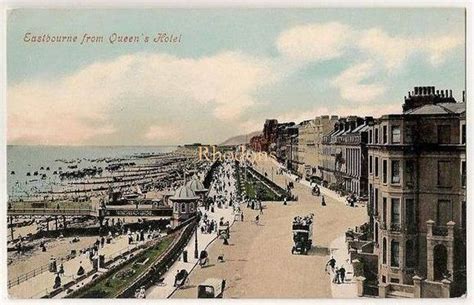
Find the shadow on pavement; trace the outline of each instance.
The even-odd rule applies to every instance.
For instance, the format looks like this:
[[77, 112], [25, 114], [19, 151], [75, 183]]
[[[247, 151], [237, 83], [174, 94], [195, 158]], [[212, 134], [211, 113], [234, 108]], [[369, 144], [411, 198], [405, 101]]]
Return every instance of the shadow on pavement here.
[[308, 255], [317, 256], [327, 256], [331, 253], [330, 252], [329, 248], [326, 247], [322, 247], [314, 246], [308, 251]]

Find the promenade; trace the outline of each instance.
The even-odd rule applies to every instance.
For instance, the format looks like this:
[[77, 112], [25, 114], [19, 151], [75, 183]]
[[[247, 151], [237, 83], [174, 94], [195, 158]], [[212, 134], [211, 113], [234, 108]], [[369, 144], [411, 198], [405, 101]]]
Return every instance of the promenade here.
[[[12, 287], [8, 291], [11, 298], [40, 298], [54, 290], [53, 287], [56, 274], [48, 271], [46, 271], [21, 283]], [[129, 245], [127, 235], [120, 235], [112, 240], [111, 244], [104, 244], [104, 248], [99, 248], [99, 255], [105, 255], [105, 260], [106, 262], [118, 256], [125, 251], [133, 249], [141, 244], [136, 242]], [[61, 276], [62, 284], [65, 284], [77, 278], [76, 274], [80, 266], [82, 265], [86, 273], [92, 270], [93, 267], [87, 253], [76, 256], [76, 257], [63, 263], [65, 273]]]
[[[285, 207], [281, 202], [265, 202], [266, 207], [258, 225], [253, 221], [259, 212], [243, 207], [244, 215], [244, 222], [236, 222], [231, 229], [230, 246], [211, 245], [209, 252], [211, 258], [224, 254], [225, 263], [217, 263], [207, 268], [197, 269], [191, 274], [189, 286], [178, 290], [172, 297], [179, 298], [196, 298], [196, 286], [208, 278], [214, 277], [226, 279], [227, 283], [224, 298], [311, 298], [354, 297], [354, 284], [331, 284], [331, 277], [324, 269], [332, 254], [336, 260], [336, 267], [342, 266], [350, 272], [344, 246], [339, 240], [348, 228], [360, 225], [367, 221], [367, 212], [365, 207], [348, 207], [342, 198], [325, 189], [327, 206], [321, 206], [321, 197], [312, 196], [310, 187], [304, 183], [294, 183], [293, 193], [298, 196], [298, 202], [289, 201]], [[304, 216], [312, 212], [315, 216], [313, 239], [313, 249], [306, 255], [291, 255], [291, 249], [293, 245], [291, 226], [294, 216]], [[271, 160], [258, 161], [256, 170], [274, 172], [272, 180], [283, 188], [292, 177], [285, 175], [275, 175], [279, 166]]]
[[[194, 235], [187, 244], [185, 249], [188, 253], [188, 262], [184, 262], [181, 258], [173, 264], [167, 272], [163, 275], [164, 281], [160, 286], [155, 286], [147, 290], [146, 294], [146, 298], [156, 299], [169, 297], [177, 290], [174, 286], [175, 276], [179, 270], [184, 269], [190, 273], [194, 272], [193, 270], [202, 268], [197, 266], [198, 260], [194, 258], [195, 242]], [[233, 177], [233, 170], [229, 163], [223, 164], [223, 170], [225, 173], [229, 173], [229, 179], [225, 174], [223, 180], [226, 185], [231, 185], [226, 188], [228, 191], [226, 199], [227, 200], [227, 204], [221, 208], [215, 208], [215, 212], [206, 211], [201, 207], [200, 209], [203, 214], [205, 213], [208, 215], [208, 219], [214, 220], [218, 223], [221, 218], [224, 218], [224, 222], [228, 221], [232, 224], [234, 219], [233, 216], [233, 208], [228, 206], [231, 191], [234, 195], [236, 186]], [[217, 233], [205, 234], [198, 230], [197, 236], [198, 240], [198, 253], [207, 248], [211, 244], [222, 247], [222, 240], [217, 239]], [[217, 192], [213, 185], [212, 185], [208, 196], [213, 197]], [[210, 266], [215, 265], [217, 256], [210, 256]]]

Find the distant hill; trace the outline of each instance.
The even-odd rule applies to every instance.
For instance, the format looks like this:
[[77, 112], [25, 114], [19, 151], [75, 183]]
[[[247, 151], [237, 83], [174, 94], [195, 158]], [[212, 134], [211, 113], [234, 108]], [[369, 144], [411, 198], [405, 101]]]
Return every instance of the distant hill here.
[[248, 134], [240, 135], [232, 137], [221, 143], [218, 145], [238, 145], [248, 143], [252, 137], [263, 133], [260, 131], [256, 131]]

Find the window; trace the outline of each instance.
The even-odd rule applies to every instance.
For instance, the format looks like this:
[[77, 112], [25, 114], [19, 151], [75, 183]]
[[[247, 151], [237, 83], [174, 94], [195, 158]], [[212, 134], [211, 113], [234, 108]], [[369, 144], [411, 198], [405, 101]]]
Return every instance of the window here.
[[414, 243], [412, 240], [407, 240], [406, 245], [406, 253], [405, 257], [406, 259], [406, 267], [410, 268], [415, 266], [416, 258], [415, 248]]
[[462, 187], [466, 187], [466, 161], [461, 161], [461, 185]]
[[383, 172], [383, 183], [387, 183], [387, 160], [383, 160], [382, 163], [383, 161], [383, 170], [382, 168]]
[[464, 201], [462, 201], [461, 208], [461, 228], [464, 230], [466, 230], [466, 202]]
[[374, 197], [374, 201], [375, 215], [379, 214], [378, 213], [378, 189], [376, 188], [374, 188], [375, 192], [373, 193], [375, 193]]
[[414, 165], [414, 161], [412, 160], [408, 160], [404, 162], [406, 163], [405, 164], [406, 176], [404, 177], [406, 184], [406, 185], [410, 186], [413, 185], [414, 181], [414, 174], [415, 170]]
[[371, 156], [369, 156], [369, 173], [372, 174], [373, 170], [373, 157]]
[[378, 223], [375, 223], [375, 227], [374, 234], [375, 243], [378, 247], [378, 240], [379, 242], [378, 235], [379, 235], [378, 232]]
[[373, 139], [372, 138], [373, 134], [372, 130], [369, 130], [369, 144], [372, 144], [373, 143]]
[[371, 207], [374, 207], [373, 194], [373, 188], [372, 184], [369, 184], [369, 203]]
[[396, 144], [400, 143], [400, 126], [392, 126], [391, 131], [392, 131], [391, 136], [391, 140], [392, 144]]
[[461, 144], [466, 144], [466, 125], [464, 124], [462, 124], [461, 129]]
[[450, 171], [450, 161], [438, 161], [438, 186], [443, 187], [449, 187], [451, 186], [450, 183], [449, 175]]
[[416, 225], [416, 216], [415, 212], [414, 199], [409, 198], [411, 199], [405, 199], [405, 205], [406, 221], [407, 226]]
[[185, 213], [186, 211], [186, 205], [187, 204], [183, 203], [181, 205], [181, 213]]
[[383, 212], [382, 219], [384, 224], [386, 223], [387, 217], [387, 198], [383, 197]]
[[414, 141], [413, 137], [414, 133], [414, 126], [406, 126], [405, 128], [404, 143], [409, 144], [413, 143]]
[[386, 238], [383, 238], [382, 246], [383, 250], [382, 256], [383, 264], [386, 264], [387, 262], [387, 251]]
[[379, 174], [378, 171], [378, 167], [379, 163], [378, 161], [378, 157], [375, 157], [375, 166], [374, 164], [375, 168], [375, 175], [377, 178]]
[[400, 183], [400, 161], [398, 160], [392, 160], [391, 163], [391, 183], [396, 183], [396, 184]]
[[387, 144], [388, 138], [387, 130], [387, 126], [383, 126], [383, 144]]
[[398, 198], [392, 198], [391, 201], [391, 223], [396, 225], [400, 224], [401, 220], [400, 219], [400, 199]]
[[439, 125], [437, 126], [438, 144], [449, 144], [450, 142], [450, 133], [451, 133], [450, 129], [450, 125]]
[[450, 221], [452, 221], [452, 206], [451, 201], [447, 200], [438, 200], [436, 212], [436, 222], [438, 226], [446, 226], [446, 224]]
[[391, 266], [394, 267], [399, 267], [399, 244], [397, 241], [393, 240], [392, 239], [391, 246]]
[[378, 128], [375, 129], [374, 140], [375, 144], [378, 144], [379, 140]]

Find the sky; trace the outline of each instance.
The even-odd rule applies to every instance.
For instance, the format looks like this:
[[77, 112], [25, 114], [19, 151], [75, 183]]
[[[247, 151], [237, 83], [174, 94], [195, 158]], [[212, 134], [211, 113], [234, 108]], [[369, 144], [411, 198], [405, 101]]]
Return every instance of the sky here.
[[[7, 24], [7, 144], [56, 145], [172, 145], [188, 143], [220, 143], [232, 136], [262, 130], [266, 118], [298, 122], [321, 115], [345, 115], [378, 116], [391, 113], [400, 113], [404, 97], [416, 86], [435, 86], [439, 89], [452, 89], [455, 97], [460, 101], [465, 85], [465, 13], [463, 9], [434, 8], [324, 9], [130, 9], [70, 10], [33, 9], [9, 11]], [[79, 36], [77, 43], [37, 43], [24, 41], [26, 32], [33, 36], [46, 34]], [[179, 43], [143, 43], [144, 36], [154, 38], [159, 32], [182, 37]], [[110, 43], [109, 38], [114, 32], [119, 36], [139, 36], [140, 43]], [[84, 34], [104, 37], [102, 43], [79, 44]]]

